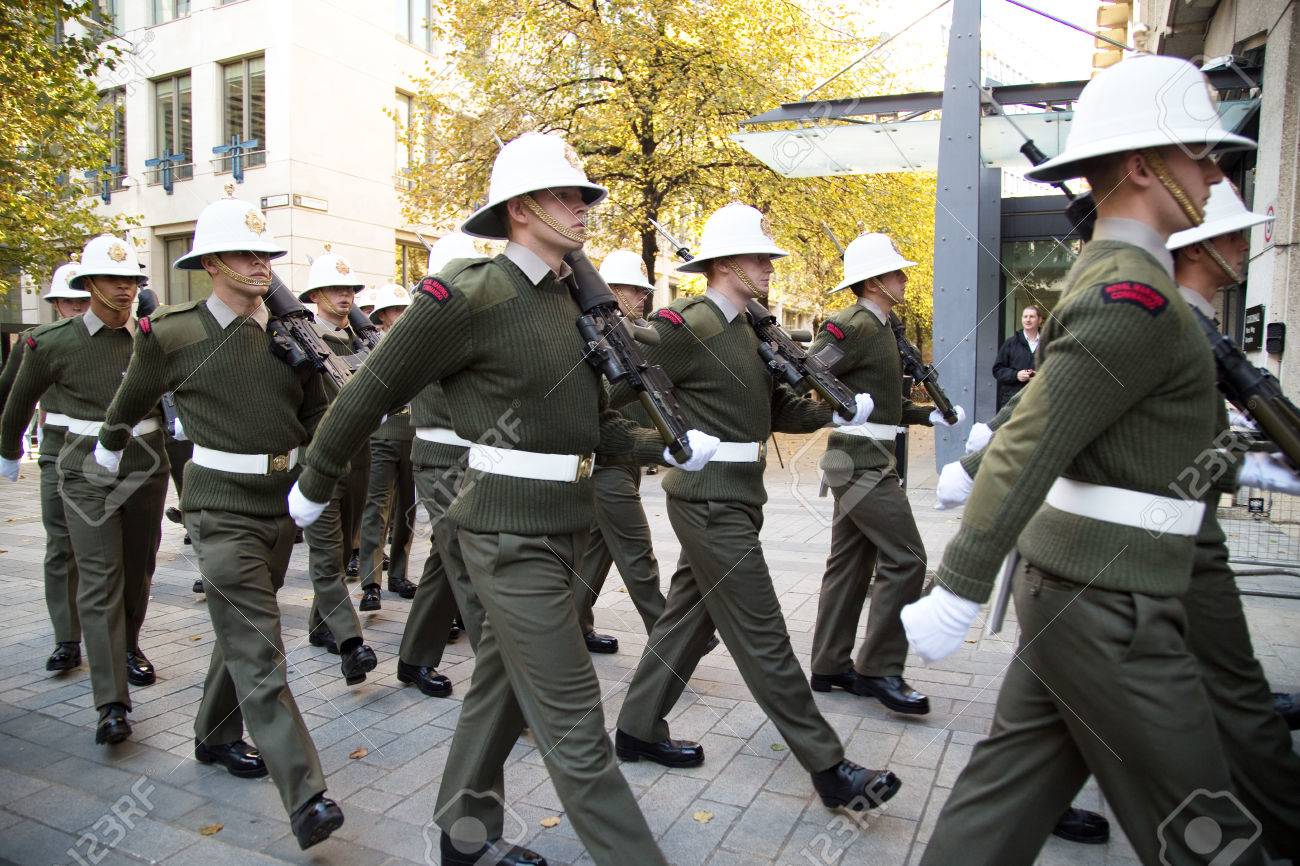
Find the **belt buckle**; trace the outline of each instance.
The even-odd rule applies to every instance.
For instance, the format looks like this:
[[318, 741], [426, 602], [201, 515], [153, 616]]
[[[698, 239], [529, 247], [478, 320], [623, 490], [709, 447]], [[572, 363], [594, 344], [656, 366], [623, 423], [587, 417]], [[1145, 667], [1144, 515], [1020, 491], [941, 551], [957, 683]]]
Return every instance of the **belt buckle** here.
[[768, 441], [764, 440], [758, 444], [758, 458], [760, 462], [766, 461]]
[[272, 455], [270, 461], [270, 472], [274, 473], [287, 471], [289, 467], [289, 455], [287, 452]]
[[587, 454], [580, 457], [577, 469], [575, 480], [583, 480], [592, 476], [594, 465], [594, 456], [591, 454]]

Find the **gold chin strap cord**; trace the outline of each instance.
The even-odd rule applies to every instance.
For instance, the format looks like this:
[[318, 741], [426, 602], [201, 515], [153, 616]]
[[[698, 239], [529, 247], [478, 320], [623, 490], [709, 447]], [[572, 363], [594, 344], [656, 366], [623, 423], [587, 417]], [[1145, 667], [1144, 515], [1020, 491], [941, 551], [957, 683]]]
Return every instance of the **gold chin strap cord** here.
[[219, 254], [212, 254], [204, 258], [209, 258], [223, 275], [234, 282], [244, 285], [265, 289], [269, 287], [271, 283], [270, 278], [254, 278], [239, 274], [227, 266]]
[[883, 295], [890, 300], [894, 306], [901, 306], [904, 302], [890, 293], [886, 288], [882, 280], [876, 276], [870, 279], [875, 282], [877, 290]]
[[122, 312], [130, 307], [127, 305], [121, 305], [109, 298], [100, 289], [93, 277], [87, 276], [86, 281], [90, 286], [90, 290], [93, 296], [100, 301], [103, 305], [116, 312]]
[[1225, 275], [1235, 283], [1243, 283], [1245, 278], [1243, 274], [1239, 272], [1229, 264], [1219, 251], [1213, 245], [1209, 240], [1204, 240], [1199, 242], [1201, 247], [1218, 266], [1222, 270]]
[[762, 293], [746, 272], [737, 266], [735, 262], [730, 258], [725, 258], [720, 261], [745, 285], [752, 293], [754, 298], [762, 297]]
[[578, 230], [571, 229], [562, 225], [553, 217], [541, 207], [531, 194], [523, 194], [521, 199], [525, 206], [529, 210], [543, 223], [566, 239], [579, 243], [585, 243], [587, 236], [585, 228]]
[[639, 293], [635, 300], [629, 302], [621, 287], [610, 286], [616, 296], [625, 315], [640, 319], [644, 314], [644, 310], [643, 297]]
[[319, 309], [327, 315], [336, 318], [346, 318], [345, 314], [341, 311], [323, 291], [316, 291], [316, 303]]
[[1153, 173], [1184, 212], [1193, 227], [1198, 226], [1204, 221], [1204, 213], [1201, 207], [1192, 201], [1189, 195], [1172, 175], [1160, 153], [1152, 147], [1138, 151], [1148, 163]]

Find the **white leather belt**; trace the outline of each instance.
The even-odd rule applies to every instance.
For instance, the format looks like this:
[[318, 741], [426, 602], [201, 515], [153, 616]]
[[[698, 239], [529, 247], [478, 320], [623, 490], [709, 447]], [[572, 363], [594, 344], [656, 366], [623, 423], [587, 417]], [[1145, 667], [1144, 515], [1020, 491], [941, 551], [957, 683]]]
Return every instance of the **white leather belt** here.
[[298, 447], [280, 454], [249, 454], [226, 452], [194, 444], [191, 460], [197, 465], [212, 469], [231, 473], [261, 475], [266, 475], [275, 472], [286, 472], [298, 464]]
[[45, 416], [44, 426], [55, 426], [67, 428], [71, 424], [71, 419], [66, 415], [59, 413], [47, 412]]
[[905, 432], [905, 428], [892, 425], [866, 422], [858, 425], [848, 425], [835, 428], [834, 432], [838, 432], [853, 436], [872, 439], [894, 441], [898, 433]]
[[[98, 436], [105, 422], [83, 420], [64, 416], [60, 416], [66, 419], [68, 432], [73, 435], [90, 436]], [[148, 418], [132, 427], [131, 436], [138, 437], [160, 430], [161, 426], [159, 421], [155, 418]]]
[[503, 449], [476, 443], [469, 443], [468, 467], [487, 473], [538, 480], [573, 482], [591, 477], [594, 460], [593, 455], [574, 455], [530, 452], [517, 449]]
[[1097, 520], [1145, 529], [1154, 534], [1168, 533], [1185, 536], [1195, 536], [1199, 531], [1206, 507], [1203, 502], [1156, 495], [1127, 489], [1057, 478], [1047, 495], [1045, 503], [1061, 511]]
[[473, 443], [457, 435], [454, 430], [446, 428], [426, 428], [416, 428], [415, 435], [422, 440], [443, 444], [469, 448]]
[[720, 442], [709, 462], [722, 462], [755, 463], [765, 458], [766, 450], [766, 442]]

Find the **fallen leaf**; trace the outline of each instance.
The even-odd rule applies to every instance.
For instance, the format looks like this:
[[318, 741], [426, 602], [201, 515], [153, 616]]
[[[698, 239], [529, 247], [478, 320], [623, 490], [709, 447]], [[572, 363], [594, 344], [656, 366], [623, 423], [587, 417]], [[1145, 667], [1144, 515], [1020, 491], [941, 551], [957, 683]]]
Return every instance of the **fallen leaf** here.
[[210, 836], [214, 835], [222, 830], [224, 825], [221, 823], [214, 823], [203, 826], [199, 830], [200, 835], [205, 836]]
[[201, 640], [203, 636], [199, 635], [192, 635], [189, 639], [190, 641], [194, 641], [196, 642]]
[[692, 816], [695, 821], [699, 823], [709, 823], [713, 818], [715, 813], [705, 810], [700, 810], [695, 812], [694, 812]]
[[549, 816], [539, 821], [541, 827], [549, 829], [558, 826], [561, 822], [561, 818], [554, 816]]
[[773, 743], [770, 747], [772, 751], [777, 752], [784, 751], [786, 747], [784, 744], [777, 743]]
[[349, 753], [349, 758], [355, 760], [367, 757], [368, 751], [365, 747], [358, 747]]

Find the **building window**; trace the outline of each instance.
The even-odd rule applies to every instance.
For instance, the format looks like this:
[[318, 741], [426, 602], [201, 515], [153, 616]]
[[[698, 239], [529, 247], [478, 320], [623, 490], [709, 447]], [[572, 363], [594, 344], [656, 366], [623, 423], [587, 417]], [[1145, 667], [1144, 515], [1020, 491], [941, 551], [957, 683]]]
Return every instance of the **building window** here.
[[[155, 157], [164, 157], [182, 154], [183, 162], [172, 166], [173, 179], [188, 179], [193, 177], [191, 78], [188, 73], [155, 82], [156, 116]], [[161, 169], [152, 169], [148, 175], [149, 184], [161, 183]]]
[[[245, 167], [261, 166], [266, 164], [266, 98], [264, 57], [258, 56], [222, 65], [222, 145], [229, 145], [236, 136], [240, 142], [256, 139], [258, 143], [253, 149], [243, 151]], [[231, 157], [224, 157], [215, 161], [218, 174], [231, 171]]]
[[418, 280], [425, 276], [428, 266], [429, 253], [423, 245], [398, 240], [396, 245], [395, 256], [394, 282], [403, 286], [410, 287]]
[[432, 33], [430, 27], [432, 16], [432, 0], [395, 0], [396, 33], [402, 39], [426, 51], [432, 51]]
[[167, 264], [166, 296], [164, 304], [176, 304], [205, 298], [211, 291], [212, 285], [210, 276], [204, 270], [191, 270], [174, 268], [173, 263], [192, 249], [194, 234], [162, 237], [163, 247]]
[[113, 114], [110, 129], [111, 153], [108, 164], [118, 167], [112, 181], [112, 190], [124, 189], [124, 182], [127, 176], [126, 153], [126, 88], [117, 88], [104, 92], [101, 96], [104, 105], [111, 106]]
[[116, 35], [120, 36], [124, 31], [124, 0], [95, 0], [95, 6], [92, 16], [93, 20], [103, 28], [102, 36], [109, 37]]
[[152, 12], [151, 25], [158, 25], [188, 16], [190, 12], [190, 0], [152, 0]]

